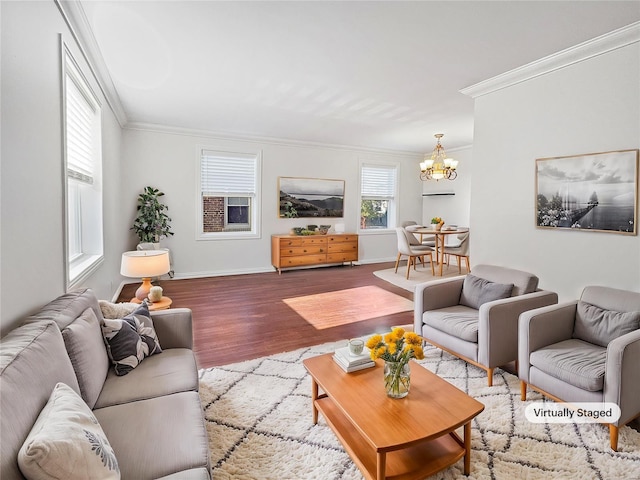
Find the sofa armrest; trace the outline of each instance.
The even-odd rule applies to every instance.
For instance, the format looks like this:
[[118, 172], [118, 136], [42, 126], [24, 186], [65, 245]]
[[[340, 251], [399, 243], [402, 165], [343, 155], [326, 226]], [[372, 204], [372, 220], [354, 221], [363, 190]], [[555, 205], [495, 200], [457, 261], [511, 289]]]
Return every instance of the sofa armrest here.
[[518, 359], [518, 320], [521, 313], [542, 307], [557, 304], [559, 298], [555, 292], [539, 290], [531, 293], [485, 303], [479, 308], [478, 339], [478, 362], [486, 366], [494, 367], [506, 364]]
[[192, 313], [190, 309], [186, 308], [173, 308], [175, 309], [160, 310], [151, 312], [151, 314], [160, 345], [162, 349], [177, 348], [186, 348], [193, 349], [192, 318]]
[[414, 292], [414, 331], [420, 335], [422, 334], [422, 320], [424, 312], [452, 306], [458, 305], [465, 276], [455, 277], [427, 282], [416, 285]]
[[564, 340], [571, 340], [577, 307], [577, 301], [563, 303], [540, 308], [524, 312], [520, 315], [518, 325], [518, 374], [520, 379], [529, 382], [529, 359], [531, 352]]
[[640, 330], [635, 330], [612, 340], [608, 345], [606, 359], [604, 385], [604, 401], [615, 403], [621, 408], [621, 416], [616, 425], [623, 425], [640, 413], [640, 382], [638, 382], [638, 365], [640, 365]]

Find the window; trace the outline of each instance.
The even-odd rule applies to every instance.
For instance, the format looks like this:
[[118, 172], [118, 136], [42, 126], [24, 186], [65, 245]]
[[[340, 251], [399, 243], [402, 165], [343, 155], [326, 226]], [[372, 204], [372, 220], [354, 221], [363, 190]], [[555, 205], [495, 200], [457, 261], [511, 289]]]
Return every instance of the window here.
[[199, 222], [201, 223], [199, 237], [201, 239], [237, 238], [254, 237], [258, 235], [258, 192], [260, 165], [258, 154], [251, 154], [228, 152], [220, 152], [201, 148], [199, 162], [200, 177]]
[[361, 167], [361, 203], [360, 226], [361, 230], [377, 230], [393, 228], [396, 222], [395, 215], [396, 210], [397, 172], [397, 166], [383, 165], [371, 165], [363, 164]]
[[65, 48], [64, 53], [63, 77], [64, 119], [64, 143], [66, 179], [66, 264], [67, 288], [73, 287], [97, 268], [103, 260], [102, 187], [101, 130], [101, 106], [71, 55]]

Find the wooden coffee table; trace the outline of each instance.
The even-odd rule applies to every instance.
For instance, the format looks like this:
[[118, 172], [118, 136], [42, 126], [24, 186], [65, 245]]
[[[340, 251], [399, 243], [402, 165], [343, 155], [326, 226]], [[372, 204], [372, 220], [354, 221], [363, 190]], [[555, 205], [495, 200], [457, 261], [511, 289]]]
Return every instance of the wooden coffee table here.
[[[411, 385], [409, 395], [403, 399], [392, 399], [387, 396], [384, 388], [382, 360], [378, 360], [375, 367], [346, 374], [332, 359], [333, 352], [304, 360], [303, 364], [312, 377], [313, 423], [317, 424], [318, 412], [322, 414], [366, 479], [379, 480], [399, 478], [403, 480], [422, 479], [452, 465], [464, 456], [464, 474], [469, 475], [470, 468], [471, 420], [484, 410], [484, 405], [421, 366], [413, 363], [411, 367]], [[454, 431], [464, 425], [463, 440]]]

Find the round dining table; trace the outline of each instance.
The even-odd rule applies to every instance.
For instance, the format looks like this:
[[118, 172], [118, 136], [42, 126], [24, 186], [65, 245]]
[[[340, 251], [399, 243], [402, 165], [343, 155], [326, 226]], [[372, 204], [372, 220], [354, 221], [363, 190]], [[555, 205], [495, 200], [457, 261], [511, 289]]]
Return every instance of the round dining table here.
[[470, 229], [464, 228], [442, 227], [439, 231], [434, 227], [428, 227], [413, 228], [407, 231], [420, 236], [420, 241], [422, 244], [422, 239], [424, 235], [433, 235], [435, 239], [435, 247], [436, 261], [439, 266], [438, 272], [441, 277], [443, 274], [444, 252], [445, 241], [447, 235], [467, 233]]

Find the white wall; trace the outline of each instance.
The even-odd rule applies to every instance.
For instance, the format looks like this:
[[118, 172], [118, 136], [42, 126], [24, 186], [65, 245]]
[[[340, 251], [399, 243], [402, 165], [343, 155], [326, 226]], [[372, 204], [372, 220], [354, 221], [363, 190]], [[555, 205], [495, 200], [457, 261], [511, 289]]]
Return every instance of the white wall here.
[[561, 301], [578, 298], [585, 285], [603, 285], [640, 292], [640, 236], [580, 231], [535, 229], [535, 159], [539, 158], [639, 148], [640, 144], [640, 45], [636, 43], [477, 98], [475, 104], [475, 123], [471, 195], [472, 264], [487, 263], [509, 266], [533, 272], [540, 277], [542, 288], [558, 291]]
[[[470, 196], [472, 165], [472, 147], [451, 150], [446, 150], [449, 157], [459, 161], [457, 169], [458, 177], [452, 181], [444, 179], [439, 181], [431, 180], [423, 182], [423, 214], [422, 221], [424, 225], [429, 224], [433, 217], [439, 216], [448, 224], [454, 224], [460, 226], [469, 226], [470, 220]], [[444, 192], [456, 194], [448, 196], [424, 195]]]
[[[0, 295], [2, 299], [0, 328], [3, 334], [18, 323], [20, 319], [65, 292], [64, 263], [64, 181], [62, 152], [61, 97], [61, 64], [60, 33], [100, 97], [100, 93], [56, 5], [50, 2], [0, 2], [1, 16], [1, 176], [1, 272]], [[119, 193], [121, 128], [103, 98], [103, 178], [104, 182], [105, 260], [103, 266], [85, 283], [94, 289], [100, 298], [110, 298], [119, 283], [119, 260], [126, 234], [126, 227], [120, 218], [120, 198]]]
[[[416, 173], [419, 157], [412, 155], [396, 154], [276, 141], [223, 139], [204, 135], [148, 129], [126, 129], [124, 136], [124, 148], [127, 171], [123, 184], [124, 215], [129, 223], [133, 222], [137, 194], [148, 184], [165, 192], [164, 198], [175, 234], [162, 242], [163, 246], [170, 248], [176, 277], [215, 275], [267, 271], [274, 271], [270, 261], [271, 234], [287, 234], [292, 226], [302, 226], [319, 221], [305, 218], [283, 219], [278, 217], [278, 176], [287, 176], [338, 179], [345, 179], [345, 216], [341, 219], [323, 219], [322, 224], [344, 223], [347, 232], [356, 232], [359, 219], [359, 160], [400, 162], [400, 219], [421, 219], [421, 183]], [[235, 151], [262, 151], [262, 212], [261, 239], [196, 241], [196, 207], [197, 203], [196, 172], [199, 164], [198, 146]], [[394, 260], [397, 251], [395, 231], [382, 234], [362, 234], [359, 243], [361, 262]], [[138, 239], [130, 233], [128, 246], [133, 249]]]

